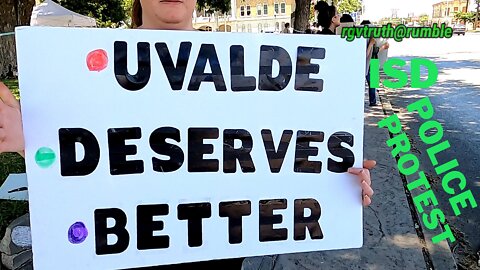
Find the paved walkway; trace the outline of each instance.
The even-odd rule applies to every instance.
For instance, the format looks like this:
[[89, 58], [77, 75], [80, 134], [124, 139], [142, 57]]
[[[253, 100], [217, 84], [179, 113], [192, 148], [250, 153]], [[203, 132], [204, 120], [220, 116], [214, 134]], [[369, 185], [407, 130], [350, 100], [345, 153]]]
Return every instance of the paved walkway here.
[[390, 136], [386, 129], [377, 128], [377, 122], [386, 117], [385, 113], [392, 113], [390, 104], [381, 90], [380, 95], [382, 106], [371, 107], [365, 106], [364, 147], [364, 158], [377, 160], [377, 166], [371, 172], [375, 193], [372, 205], [364, 210], [364, 246], [359, 249], [314, 252], [247, 258], [242, 265], [244, 270], [318, 269], [423, 269], [457, 269], [446, 242], [440, 245], [426, 244], [422, 238], [423, 234], [422, 226], [416, 225], [414, 221], [415, 212], [411, 211], [404, 187], [404, 183], [398, 171], [395, 158], [391, 157], [390, 150], [386, 143]]

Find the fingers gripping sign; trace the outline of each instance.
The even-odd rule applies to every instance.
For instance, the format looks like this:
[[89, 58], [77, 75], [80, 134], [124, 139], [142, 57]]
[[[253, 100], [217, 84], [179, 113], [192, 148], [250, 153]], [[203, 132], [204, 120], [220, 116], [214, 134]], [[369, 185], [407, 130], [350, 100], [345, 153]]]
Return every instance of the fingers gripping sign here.
[[364, 206], [369, 206], [371, 203], [371, 199], [374, 194], [374, 192], [371, 186], [371, 181], [370, 170], [374, 168], [376, 164], [376, 161], [372, 160], [365, 160], [363, 164], [363, 169], [361, 168], [350, 168], [348, 171], [353, 174], [356, 175], [362, 189], [362, 202]]
[[20, 105], [19, 103], [10, 91], [4, 84], [0, 82], [0, 149], [0, 153], [7, 152], [19, 152], [23, 157], [24, 144], [24, 140], [20, 109]]

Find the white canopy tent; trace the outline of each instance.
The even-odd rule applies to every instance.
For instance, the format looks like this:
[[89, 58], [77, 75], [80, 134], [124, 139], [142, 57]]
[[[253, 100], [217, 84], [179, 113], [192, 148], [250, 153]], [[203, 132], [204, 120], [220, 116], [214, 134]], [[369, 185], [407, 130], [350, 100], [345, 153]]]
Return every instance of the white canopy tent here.
[[69, 10], [50, 0], [47, 0], [33, 8], [30, 25], [33, 26], [53, 26], [76, 27], [96, 27], [96, 23], [95, 19], [90, 17], [79, 14]]

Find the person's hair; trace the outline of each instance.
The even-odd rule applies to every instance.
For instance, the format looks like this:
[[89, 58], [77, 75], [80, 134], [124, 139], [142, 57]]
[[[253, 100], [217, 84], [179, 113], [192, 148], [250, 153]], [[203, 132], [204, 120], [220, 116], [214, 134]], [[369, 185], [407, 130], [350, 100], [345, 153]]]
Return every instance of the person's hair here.
[[319, 25], [323, 28], [329, 28], [331, 24], [332, 19], [336, 14], [336, 10], [335, 6], [331, 5], [329, 5], [324, 1], [318, 1], [314, 8], [318, 13], [317, 20]]
[[369, 25], [372, 23], [368, 20], [364, 20], [359, 24], [362, 25]]
[[288, 28], [290, 25], [290, 23], [285, 23], [285, 27]]
[[309, 28], [308, 27], [305, 31], [305, 34], [312, 34], [312, 30]]
[[132, 22], [132, 27], [135, 28], [136, 28], [142, 25], [143, 24], [142, 19], [142, 9], [141, 5], [140, 0], [134, 0], [132, 8], [132, 12], [131, 16]]
[[354, 22], [353, 18], [348, 14], [343, 14], [341, 18], [340, 17], [340, 22], [343, 23]]

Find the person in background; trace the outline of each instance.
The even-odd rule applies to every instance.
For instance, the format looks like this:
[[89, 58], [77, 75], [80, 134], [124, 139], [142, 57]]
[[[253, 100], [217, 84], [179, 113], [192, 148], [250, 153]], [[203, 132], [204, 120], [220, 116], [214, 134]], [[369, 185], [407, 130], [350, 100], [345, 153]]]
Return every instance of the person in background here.
[[363, 21], [359, 24], [361, 25], [365, 25], [372, 26], [372, 23], [368, 20], [361, 20]]
[[341, 34], [343, 28], [346, 27], [353, 27], [354, 25], [354, 21], [352, 17], [348, 14], [343, 14], [341, 18], [340, 19], [340, 27], [339, 25], [336, 29], [336, 34], [339, 35]]
[[340, 17], [340, 22], [343, 23], [354, 23], [354, 21], [352, 17], [350, 16], [352, 15], [347, 14], [343, 14], [341, 18]]
[[335, 35], [335, 30], [340, 24], [340, 14], [338, 14], [336, 9], [334, 5], [329, 5], [324, 1], [318, 1], [314, 8], [318, 12], [317, 19], [318, 23], [322, 28], [320, 34], [331, 35]]
[[290, 33], [290, 28], [289, 30], [290, 26], [290, 23], [285, 23], [284, 30], [283, 28], [282, 33]]
[[[377, 47], [375, 38], [371, 37], [368, 40], [367, 46], [366, 59], [367, 59], [366, 64], [366, 78], [368, 85], [369, 89], [368, 94], [369, 92], [369, 106], [377, 106], [376, 92], [376, 88], [371, 87], [370, 82], [370, 70], [369, 68], [371, 59], [378, 59], [378, 53], [389, 48], [389, 43], [387, 42], [380, 47]], [[373, 26], [369, 20], [362, 20], [361, 25]]]

